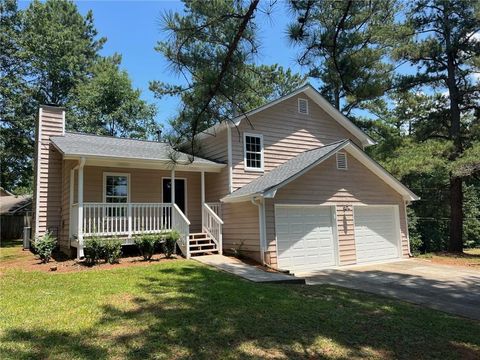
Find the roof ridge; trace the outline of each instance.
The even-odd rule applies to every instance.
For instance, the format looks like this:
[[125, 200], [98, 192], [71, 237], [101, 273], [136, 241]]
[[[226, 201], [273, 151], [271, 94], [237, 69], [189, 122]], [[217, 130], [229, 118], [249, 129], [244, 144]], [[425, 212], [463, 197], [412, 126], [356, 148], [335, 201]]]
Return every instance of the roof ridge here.
[[70, 131], [65, 131], [65, 134], [70, 134], [84, 136], [88, 136], [106, 138], [114, 139], [127, 140], [135, 141], [152, 143], [163, 144], [170, 146], [172, 146], [165, 141], [160, 141], [144, 139], [129, 138], [107, 135], [103, 135], [87, 133], [82, 132]]

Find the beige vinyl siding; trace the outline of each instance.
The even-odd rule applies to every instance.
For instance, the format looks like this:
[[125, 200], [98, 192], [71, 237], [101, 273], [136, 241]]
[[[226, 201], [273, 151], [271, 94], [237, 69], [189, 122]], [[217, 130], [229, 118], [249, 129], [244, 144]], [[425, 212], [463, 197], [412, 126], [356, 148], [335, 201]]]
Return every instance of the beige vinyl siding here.
[[[228, 143], [226, 127], [222, 127], [216, 134], [208, 135], [200, 142], [200, 147], [199, 152], [200, 156], [214, 161], [227, 164], [228, 160], [228, 156], [227, 151]], [[228, 165], [222, 169], [220, 173], [205, 173], [205, 202], [218, 202], [220, 199], [228, 194]]]
[[61, 234], [59, 238], [59, 242], [60, 250], [68, 254], [70, 250], [69, 228], [70, 226], [70, 170], [74, 168], [79, 162], [72, 160], [63, 160], [62, 181], [62, 209], [61, 213], [62, 221]]
[[271, 258], [272, 266], [276, 265], [275, 220], [274, 207], [273, 203], [280, 204], [303, 204], [336, 205], [337, 223], [339, 246], [340, 265], [352, 264], [356, 262], [353, 205], [399, 205], [400, 228], [402, 243], [402, 254], [407, 257], [409, 252], [405, 214], [404, 200], [400, 195], [358, 161], [348, 154], [348, 171], [336, 169], [335, 155], [277, 191], [274, 201], [268, 200], [266, 211], [268, 253], [267, 258]]
[[[84, 202], [103, 202], [103, 173], [123, 173], [130, 174], [130, 202], [137, 203], [158, 203], [162, 202], [162, 177], [170, 177], [172, 172], [165, 170], [158, 170], [138, 169], [109, 167], [85, 166], [84, 173]], [[199, 232], [201, 229], [201, 200], [200, 173], [196, 172], [185, 172], [175, 171], [175, 178], [185, 178], [187, 190], [187, 203], [186, 216], [191, 221], [190, 232]]]
[[280, 165], [304, 151], [322, 146], [343, 139], [350, 139], [361, 147], [361, 142], [309, 98], [309, 115], [298, 114], [298, 98], [308, 98], [304, 93], [293, 97], [249, 117], [249, 121], [244, 119], [238, 127], [238, 131], [232, 129], [233, 190], [240, 188], [264, 173], [244, 170], [244, 153], [243, 136], [244, 132], [255, 134], [262, 134], [264, 146], [264, 171], [267, 172]]
[[[47, 230], [51, 231], [56, 238], [61, 237], [62, 233], [61, 223], [62, 199], [62, 173], [63, 167], [61, 154], [54, 148], [50, 141], [50, 136], [62, 135], [63, 131], [63, 114], [61, 109], [46, 107], [42, 107], [41, 116], [37, 121], [37, 131], [35, 175], [35, 189], [33, 203], [35, 224], [38, 217], [38, 230], [35, 226], [34, 230], [39, 236], [43, 236]], [[37, 176], [39, 176], [38, 183], [38, 190], [37, 187]], [[36, 211], [38, 203], [38, 214]]]
[[239, 251], [243, 254], [260, 262], [261, 260], [260, 256], [259, 227], [258, 207], [250, 202], [244, 202], [240, 203], [224, 203], [222, 209], [224, 218], [223, 235], [223, 251], [230, 254], [234, 251]]

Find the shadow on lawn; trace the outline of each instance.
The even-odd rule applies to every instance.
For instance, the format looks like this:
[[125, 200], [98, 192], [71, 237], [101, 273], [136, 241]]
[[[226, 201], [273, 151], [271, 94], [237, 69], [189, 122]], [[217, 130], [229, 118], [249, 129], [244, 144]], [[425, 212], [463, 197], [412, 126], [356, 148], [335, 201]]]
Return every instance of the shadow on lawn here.
[[[107, 352], [101, 348], [88, 343], [90, 336], [83, 334], [78, 335], [65, 332], [41, 330], [32, 331], [15, 329], [6, 332], [2, 337], [2, 341], [7, 345], [2, 351], [1, 358], [6, 359], [38, 359], [63, 358], [67, 359], [77, 358], [100, 359], [107, 359]], [[20, 351], [17, 346], [12, 351], [6, 342], [11, 342], [18, 345], [20, 343], [25, 345]]]
[[[480, 346], [480, 340], [472, 334], [470, 339], [456, 337], [455, 329], [450, 328], [452, 321], [462, 328], [464, 320], [454, 320], [447, 315], [381, 298], [376, 298], [360, 293], [352, 298], [352, 292], [329, 286], [313, 287], [256, 284], [237, 279], [209, 268], [185, 266], [174, 271], [175, 282], [167, 283], [154, 276], [142, 278], [139, 285], [149, 296], [132, 299], [134, 306], [127, 310], [110, 306], [104, 308], [103, 324], [128, 323], [146, 325], [112, 339], [114, 344], [125, 348], [124, 356], [131, 359], [148, 358], [160, 354], [166, 358], [201, 358], [205, 359], [224, 358], [252, 359], [269, 358], [326, 358], [423, 358], [428, 357], [447, 358], [445, 351], [455, 352], [467, 358], [478, 358], [480, 352], [463, 344]], [[172, 269], [158, 269], [159, 273], [172, 276]], [[478, 326], [472, 325], [473, 329], [480, 330]], [[425, 327], [418, 327], [422, 321]], [[428, 323], [435, 324], [428, 328]]]
[[[108, 357], [132, 359], [163, 358], [190, 359], [283, 359], [420, 358], [478, 358], [480, 354], [479, 324], [386, 299], [329, 286], [278, 285], [252, 283], [190, 262], [180, 267], [156, 267], [148, 275], [138, 279], [139, 295], [113, 299], [102, 308], [102, 316], [94, 331], [75, 334], [71, 333], [14, 331], [6, 332], [0, 341], [24, 342], [26, 346], [42, 350], [7, 355], [16, 358], [88, 358], [103, 359]], [[63, 356], [49, 356], [52, 351]]]

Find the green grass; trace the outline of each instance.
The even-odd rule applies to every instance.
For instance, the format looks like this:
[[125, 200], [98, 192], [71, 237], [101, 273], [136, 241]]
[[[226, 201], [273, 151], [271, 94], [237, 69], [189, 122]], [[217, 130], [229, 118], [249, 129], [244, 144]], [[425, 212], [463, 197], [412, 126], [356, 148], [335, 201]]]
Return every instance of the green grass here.
[[480, 358], [480, 323], [447, 315], [443, 313], [372, 295], [329, 286], [276, 285], [251, 283], [191, 261], [175, 261], [146, 266], [58, 274], [12, 270], [0, 275], [0, 358], [5, 359], [47, 358], [52, 359], [99, 359], [116, 358], [139, 359], [153, 358], [160, 359], [273, 359], [318, 358], [333, 359], [374, 358], [433, 359]]
[[22, 241], [21, 239], [17, 240], [4, 240], [2, 239], [0, 243], [0, 261], [3, 261], [12, 260], [18, 257], [19, 247], [20, 249], [22, 245]]

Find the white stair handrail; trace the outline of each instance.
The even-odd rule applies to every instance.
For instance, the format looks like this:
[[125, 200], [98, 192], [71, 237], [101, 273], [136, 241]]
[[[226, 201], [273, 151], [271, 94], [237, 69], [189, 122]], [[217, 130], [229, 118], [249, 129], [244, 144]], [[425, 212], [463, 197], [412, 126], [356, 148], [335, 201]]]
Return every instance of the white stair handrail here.
[[179, 232], [181, 236], [177, 243], [186, 258], [188, 259], [190, 258], [189, 235], [189, 230], [190, 222], [183, 212], [178, 206], [175, 202], [173, 205], [173, 228]]
[[202, 222], [202, 228], [212, 239], [216, 243], [218, 250], [219, 254], [222, 254], [222, 226], [224, 223], [222, 219], [212, 210], [208, 204], [204, 203], [202, 211], [203, 211]]

